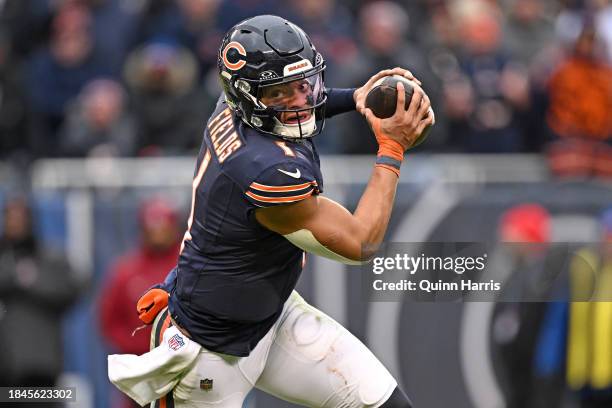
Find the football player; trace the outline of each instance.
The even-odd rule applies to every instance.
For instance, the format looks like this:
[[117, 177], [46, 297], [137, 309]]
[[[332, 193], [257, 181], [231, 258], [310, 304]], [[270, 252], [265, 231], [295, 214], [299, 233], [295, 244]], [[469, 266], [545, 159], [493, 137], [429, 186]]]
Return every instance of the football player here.
[[[141, 319], [147, 323], [153, 322], [152, 351], [142, 356], [109, 356], [109, 377], [118, 387], [142, 404], [163, 396], [152, 407], [241, 407], [245, 397], [253, 387], [297, 404], [318, 407], [365, 407], [406, 408], [412, 405], [389, 372], [361, 342], [338, 323], [304, 301], [294, 290], [300, 275], [305, 251], [349, 264], [366, 261], [374, 248], [382, 242], [391, 212], [403, 155], [427, 125], [433, 124], [429, 100], [418, 84], [408, 109], [404, 108], [404, 91], [399, 82], [396, 115], [386, 120], [377, 119], [364, 105], [365, 96], [376, 80], [395, 73], [416, 81], [410, 72], [399, 68], [379, 72], [359, 89], [325, 89], [323, 78], [325, 62], [302, 29], [279, 17], [266, 15], [248, 19], [233, 27], [223, 38], [217, 63], [224, 92], [206, 126], [196, 167], [190, 215], [177, 266], [163, 283], [147, 292], [137, 304]], [[380, 147], [372, 176], [354, 213], [322, 195], [324, 187], [317, 150], [311, 138], [321, 132], [326, 117], [356, 109], [366, 116]]]

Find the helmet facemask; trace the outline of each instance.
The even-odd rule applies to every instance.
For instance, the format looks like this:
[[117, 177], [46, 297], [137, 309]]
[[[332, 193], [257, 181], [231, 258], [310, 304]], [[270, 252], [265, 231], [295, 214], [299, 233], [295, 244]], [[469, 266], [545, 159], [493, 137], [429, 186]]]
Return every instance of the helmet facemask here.
[[324, 103], [326, 98], [324, 93], [323, 78], [322, 72], [314, 72], [295, 79], [290, 78], [279, 83], [260, 86], [258, 90], [258, 101], [263, 105], [274, 112], [272, 119], [274, 123], [272, 133], [288, 139], [299, 139], [311, 137], [319, 133], [323, 124], [318, 122], [322, 122], [322, 112], [317, 112]]
[[304, 73], [270, 81], [254, 81], [237, 79], [235, 87], [242, 97], [248, 100], [253, 108], [250, 115], [242, 115], [242, 119], [249, 125], [266, 133], [270, 133], [289, 140], [298, 140], [312, 137], [320, 133], [324, 125], [324, 108], [326, 100], [323, 78], [324, 66], [319, 66]]

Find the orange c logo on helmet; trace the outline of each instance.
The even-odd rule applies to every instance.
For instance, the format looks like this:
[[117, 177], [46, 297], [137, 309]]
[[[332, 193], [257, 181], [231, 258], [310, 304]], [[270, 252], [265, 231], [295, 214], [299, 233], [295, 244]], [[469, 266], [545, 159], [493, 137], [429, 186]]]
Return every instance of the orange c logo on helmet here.
[[243, 46], [237, 42], [233, 41], [228, 43], [222, 52], [222, 56], [224, 64], [228, 69], [233, 70], [238, 70], [242, 68], [246, 64], [246, 60], [240, 59], [234, 63], [230, 62], [227, 57], [228, 52], [232, 49], [235, 49], [242, 56], [246, 56], [246, 52]]

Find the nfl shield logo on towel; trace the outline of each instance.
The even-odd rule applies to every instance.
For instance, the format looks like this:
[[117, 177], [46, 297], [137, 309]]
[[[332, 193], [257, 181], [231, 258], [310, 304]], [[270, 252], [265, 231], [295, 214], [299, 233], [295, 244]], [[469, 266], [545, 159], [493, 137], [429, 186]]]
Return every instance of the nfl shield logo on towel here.
[[204, 379], [200, 381], [200, 388], [205, 391], [209, 391], [212, 390], [213, 384], [213, 380], [211, 379]]
[[179, 334], [175, 335], [169, 339], [168, 344], [171, 349], [175, 351], [176, 351], [180, 348], [185, 344], [183, 339], [182, 338]]

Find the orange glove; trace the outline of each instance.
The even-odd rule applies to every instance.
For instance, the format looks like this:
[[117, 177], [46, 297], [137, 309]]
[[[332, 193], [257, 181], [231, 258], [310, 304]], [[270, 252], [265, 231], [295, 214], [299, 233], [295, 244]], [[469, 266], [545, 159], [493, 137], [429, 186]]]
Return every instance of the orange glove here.
[[139, 319], [146, 324], [152, 324], [158, 313], [168, 305], [169, 293], [162, 289], [154, 288], [146, 292], [137, 302], [137, 311], [139, 315]]

